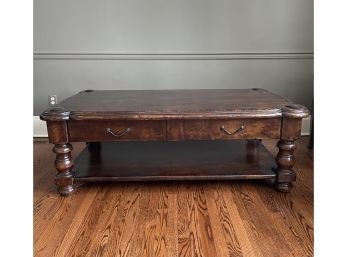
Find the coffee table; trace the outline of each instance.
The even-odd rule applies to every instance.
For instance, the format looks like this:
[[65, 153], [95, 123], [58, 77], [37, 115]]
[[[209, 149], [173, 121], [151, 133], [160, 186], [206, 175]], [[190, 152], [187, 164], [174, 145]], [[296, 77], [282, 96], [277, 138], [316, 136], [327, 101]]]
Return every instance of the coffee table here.
[[[295, 141], [300, 136], [302, 119], [310, 114], [306, 108], [263, 89], [254, 88], [241, 90], [233, 89], [203, 90], [85, 90], [65, 100], [58, 105], [43, 112], [40, 117], [47, 122], [49, 141], [54, 144], [53, 150], [56, 155], [55, 166], [58, 172], [55, 179], [60, 195], [69, 195], [74, 191], [76, 182], [111, 181], [193, 180], [269, 179], [274, 182], [275, 189], [288, 193], [296, 176], [293, 170]], [[279, 154], [274, 158], [262, 144], [262, 139], [278, 139]], [[73, 148], [70, 142], [87, 142], [86, 147], [73, 162], [71, 154]]]

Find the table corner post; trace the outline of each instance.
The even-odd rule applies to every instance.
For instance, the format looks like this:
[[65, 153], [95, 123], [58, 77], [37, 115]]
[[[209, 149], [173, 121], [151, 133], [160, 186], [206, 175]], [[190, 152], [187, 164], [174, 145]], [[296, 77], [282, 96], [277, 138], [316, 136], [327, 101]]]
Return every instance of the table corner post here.
[[277, 145], [279, 149], [278, 153], [276, 157], [277, 169], [275, 170], [277, 174], [276, 182], [275, 183], [275, 187], [278, 191], [283, 192], [289, 192], [292, 187], [292, 182], [296, 180], [296, 175], [292, 168], [295, 162], [294, 151], [295, 147], [295, 140], [290, 140], [280, 139]]
[[277, 144], [279, 150], [276, 159], [277, 167], [275, 171], [277, 175], [276, 181], [274, 185], [277, 191], [288, 193], [292, 187], [292, 182], [296, 180], [296, 175], [293, 168], [295, 161], [294, 151], [296, 147], [295, 142], [301, 135], [301, 130], [302, 118], [303, 118], [309, 115], [309, 111], [304, 107], [300, 105], [294, 104], [289, 104], [282, 109], [282, 122], [280, 139]]
[[74, 192], [74, 187], [73, 183], [74, 177], [73, 167], [74, 165], [73, 160], [71, 156], [71, 152], [73, 149], [72, 145], [69, 143], [58, 143], [53, 147], [53, 151], [56, 155], [55, 166], [58, 172], [56, 176], [55, 181], [56, 185], [58, 185], [58, 191], [60, 195], [65, 196], [69, 195]]
[[67, 122], [69, 119], [69, 112], [62, 108], [51, 108], [43, 113], [41, 116], [42, 120], [46, 120], [49, 140], [50, 143], [54, 144], [52, 151], [56, 154], [55, 167], [58, 172], [56, 175], [55, 182], [58, 187], [58, 191], [60, 195], [65, 196], [69, 195], [74, 192], [74, 187], [73, 183], [74, 177], [73, 167], [74, 165], [71, 153], [73, 148], [69, 141], [68, 125]]

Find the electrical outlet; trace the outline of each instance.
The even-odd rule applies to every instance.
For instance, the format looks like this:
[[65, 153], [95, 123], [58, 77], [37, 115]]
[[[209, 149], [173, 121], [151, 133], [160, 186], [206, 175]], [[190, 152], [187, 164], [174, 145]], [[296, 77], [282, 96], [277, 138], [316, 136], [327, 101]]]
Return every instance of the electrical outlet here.
[[49, 105], [50, 107], [58, 105], [57, 104], [57, 96], [55, 95], [49, 95], [48, 97], [49, 101]]

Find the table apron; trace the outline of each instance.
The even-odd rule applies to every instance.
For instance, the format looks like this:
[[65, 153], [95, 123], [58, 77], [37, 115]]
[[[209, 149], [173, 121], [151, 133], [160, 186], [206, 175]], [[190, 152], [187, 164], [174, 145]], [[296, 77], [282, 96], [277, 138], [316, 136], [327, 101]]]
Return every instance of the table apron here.
[[81, 121], [71, 120], [66, 122], [70, 142], [95, 142], [118, 141], [166, 141], [203, 140], [220, 140], [243, 139], [269, 139], [280, 138], [281, 132], [281, 127], [282, 119], [277, 117], [275, 118], [258, 118], [222, 119], [182, 120], [139, 120], [135, 121], [125, 120], [112, 121], [114, 120], [95, 120]]

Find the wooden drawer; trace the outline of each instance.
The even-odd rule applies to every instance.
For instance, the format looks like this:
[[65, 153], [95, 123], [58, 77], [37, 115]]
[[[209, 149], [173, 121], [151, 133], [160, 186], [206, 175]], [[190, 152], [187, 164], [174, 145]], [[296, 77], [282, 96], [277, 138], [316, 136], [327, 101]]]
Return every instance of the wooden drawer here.
[[162, 140], [166, 140], [166, 121], [99, 121], [68, 121], [69, 140], [73, 142], [80, 141], [92, 142], [105, 141], [132, 141], [134, 140], [139, 141]]
[[222, 120], [185, 120], [183, 125], [184, 129], [184, 136], [185, 140], [213, 140], [220, 139], [224, 140], [231, 139], [255, 139], [278, 138], [280, 137], [281, 125], [281, 118], [265, 118], [263, 119], [244, 119]]

